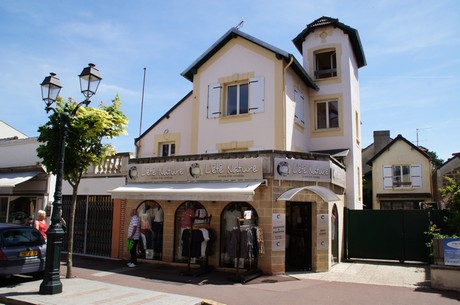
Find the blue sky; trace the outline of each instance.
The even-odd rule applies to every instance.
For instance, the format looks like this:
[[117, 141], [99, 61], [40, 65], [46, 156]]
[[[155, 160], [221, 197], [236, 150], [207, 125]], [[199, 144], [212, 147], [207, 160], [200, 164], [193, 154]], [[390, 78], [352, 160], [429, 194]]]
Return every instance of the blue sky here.
[[50, 72], [56, 73], [63, 86], [60, 94], [66, 98], [83, 99], [79, 89], [78, 73], [89, 63], [95, 63], [103, 77], [98, 93], [92, 100], [94, 106], [100, 101], [110, 102], [118, 93], [121, 98], [123, 111], [129, 118], [128, 135], [112, 141], [119, 152], [134, 151], [134, 138], [139, 136], [144, 66], [146, 74], [142, 131], [147, 129], [192, 89], [192, 84], [179, 74], [185, 69], [228, 30], [244, 20], [242, 31], [295, 55], [301, 63], [301, 58], [292, 41], [309, 23], [322, 16], [333, 17], [358, 30], [368, 64], [359, 70], [361, 97], [363, 148], [372, 143], [374, 130], [390, 130], [392, 138], [401, 134], [410, 141], [423, 146], [437, 153], [444, 161], [455, 152], [460, 152], [460, 99], [458, 95], [460, 87], [460, 0], [416, 0], [344, 1], [340, 0], [230, 1], [209, 0], [185, 1], [176, 0], [160, 1], [139, 0], [135, 1], [98, 1], [0, 0], [0, 119], [29, 136], [38, 136], [37, 127], [47, 121], [39, 85]]

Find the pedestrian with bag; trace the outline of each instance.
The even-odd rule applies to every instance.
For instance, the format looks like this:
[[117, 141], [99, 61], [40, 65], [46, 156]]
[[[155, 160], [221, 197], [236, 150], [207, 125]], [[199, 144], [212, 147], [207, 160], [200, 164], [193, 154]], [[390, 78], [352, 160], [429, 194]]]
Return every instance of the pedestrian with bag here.
[[137, 266], [137, 247], [139, 242], [140, 236], [140, 220], [137, 214], [137, 212], [135, 208], [131, 208], [131, 214], [130, 212], [131, 218], [128, 229], [128, 249], [130, 252], [130, 262], [128, 263], [128, 267], [132, 268]]

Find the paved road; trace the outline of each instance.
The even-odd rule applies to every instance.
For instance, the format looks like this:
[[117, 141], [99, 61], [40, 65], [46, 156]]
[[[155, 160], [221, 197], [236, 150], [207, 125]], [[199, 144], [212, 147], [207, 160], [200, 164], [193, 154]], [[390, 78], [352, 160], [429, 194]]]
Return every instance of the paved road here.
[[[262, 276], [244, 284], [234, 281], [235, 273], [210, 272], [199, 276], [184, 275], [185, 266], [179, 265], [173, 267], [162, 264], [147, 262], [141, 263], [137, 268], [128, 268], [123, 261], [74, 256], [74, 279], [62, 279], [63, 293], [50, 296], [39, 295], [38, 291], [41, 281], [28, 282], [19, 278], [12, 282], [0, 285], [0, 298], [7, 304], [46, 304], [121, 304], [150, 304], [185, 305], [200, 304], [203, 299], [211, 300], [230, 305], [250, 305], [343, 304], [392, 304], [443, 305], [460, 303], [460, 293], [432, 290], [429, 285], [429, 266], [404, 264], [365, 262], [352, 262], [337, 264], [329, 273], [298, 273], [279, 276]], [[65, 275], [66, 265], [62, 264], [61, 275]]]
[[[428, 276], [424, 274], [421, 281], [412, 273], [420, 273], [420, 269], [427, 270], [426, 266], [419, 267], [410, 265], [385, 264], [391, 269], [385, 269], [381, 264], [376, 264], [371, 262], [355, 263], [346, 268], [346, 264], [341, 264], [337, 271], [342, 273], [342, 281], [335, 273], [335, 278], [326, 278], [327, 273], [323, 273], [323, 278], [316, 278], [318, 274], [311, 273], [277, 276], [263, 276], [243, 284], [234, 282], [234, 273], [226, 273], [212, 272], [199, 276], [183, 275], [184, 268], [180, 266], [172, 267], [160, 264], [144, 263], [135, 268], [127, 268], [124, 261], [108, 260], [75, 256], [74, 261], [74, 276], [81, 278], [106, 282], [113, 284], [137, 288], [184, 295], [213, 300], [230, 305], [243, 304], [247, 305], [320, 304], [399, 304], [436, 305], [459, 304], [460, 300], [460, 293], [434, 290], [429, 288], [429, 284], [426, 280]], [[375, 272], [375, 279], [381, 279], [384, 273], [391, 273], [393, 269], [394, 277], [400, 278], [406, 269], [408, 278], [414, 278], [414, 282], [395, 286], [390, 282], [386, 284], [355, 283], [360, 280], [360, 272]], [[346, 274], [347, 269], [356, 274], [351, 278]], [[65, 275], [65, 265], [61, 273]], [[328, 274], [334, 277], [334, 272]]]

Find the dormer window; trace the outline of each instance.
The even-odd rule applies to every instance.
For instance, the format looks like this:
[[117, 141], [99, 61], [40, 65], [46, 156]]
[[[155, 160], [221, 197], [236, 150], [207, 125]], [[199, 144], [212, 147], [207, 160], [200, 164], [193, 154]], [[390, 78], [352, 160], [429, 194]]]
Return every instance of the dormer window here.
[[321, 79], [335, 77], [337, 76], [337, 69], [336, 50], [329, 50], [325, 51], [320, 51], [315, 54], [315, 79]]

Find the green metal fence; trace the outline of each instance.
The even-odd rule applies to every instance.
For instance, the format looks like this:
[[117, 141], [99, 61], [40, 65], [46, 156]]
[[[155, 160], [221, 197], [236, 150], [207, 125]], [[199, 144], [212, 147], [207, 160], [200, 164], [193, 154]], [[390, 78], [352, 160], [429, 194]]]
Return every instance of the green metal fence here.
[[429, 229], [430, 225], [435, 224], [439, 227], [443, 227], [443, 220], [447, 213], [445, 210], [352, 210], [345, 208], [345, 258], [379, 259], [405, 261], [417, 261], [430, 262], [429, 250], [426, 244], [429, 240], [429, 236], [425, 234]]

